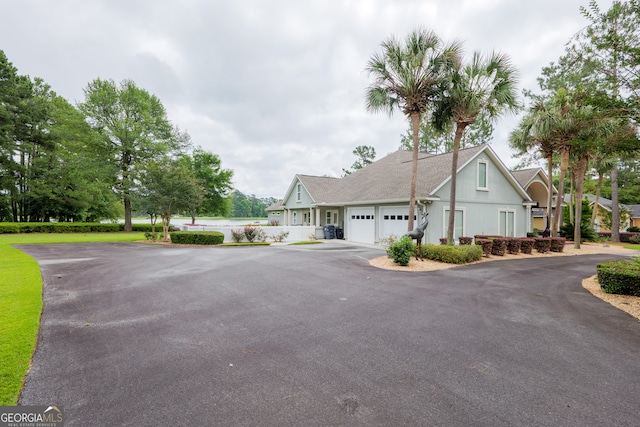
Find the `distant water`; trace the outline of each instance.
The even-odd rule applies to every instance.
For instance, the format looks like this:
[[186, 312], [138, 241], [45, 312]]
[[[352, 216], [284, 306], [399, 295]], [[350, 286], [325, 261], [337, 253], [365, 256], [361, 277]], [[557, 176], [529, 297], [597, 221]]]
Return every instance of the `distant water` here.
[[[229, 219], [217, 220], [212, 220], [200, 219], [196, 218], [196, 225], [215, 225], [222, 226], [220, 225], [231, 226], [242, 226], [248, 224], [259, 224], [264, 225], [268, 224], [268, 219], [258, 220], [233, 220]], [[191, 224], [191, 219], [183, 218], [177, 218], [171, 220], [171, 225], [180, 227], [185, 224]], [[132, 222], [135, 223], [151, 223], [148, 219], [145, 220], [141, 219], [133, 219]], [[158, 224], [160, 224], [162, 220], [158, 219]], [[119, 220], [122, 224], [125, 220]]]

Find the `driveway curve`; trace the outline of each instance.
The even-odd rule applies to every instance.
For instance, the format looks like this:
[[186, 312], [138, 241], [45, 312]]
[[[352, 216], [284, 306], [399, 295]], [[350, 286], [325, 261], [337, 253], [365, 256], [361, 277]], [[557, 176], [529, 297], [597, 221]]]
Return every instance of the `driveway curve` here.
[[581, 287], [581, 280], [594, 274], [596, 263], [617, 258], [611, 254], [492, 262], [433, 272], [407, 273], [372, 268], [367, 260], [382, 255], [379, 250], [339, 244], [259, 247], [173, 247], [120, 243], [16, 246], [40, 262], [44, 283], [44, 305], [38, 344], [19, 405], [63, 405], [67, 426], [237, 425], [472, 426], [626, 426], [640, 425], [640, 322], [594, 297]]

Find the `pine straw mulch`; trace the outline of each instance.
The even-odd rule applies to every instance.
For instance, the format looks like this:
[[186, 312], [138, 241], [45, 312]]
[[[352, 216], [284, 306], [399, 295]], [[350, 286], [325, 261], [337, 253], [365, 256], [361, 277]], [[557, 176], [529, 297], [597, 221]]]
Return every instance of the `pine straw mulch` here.
[[[573, 249], [573, 243], [568, 243], [562, 253], [538, 253], [534, 252], [530, 255], [525, 254], [484, 257], [480, 260], [469, 264], [474, 264], [502, 260], [535, 258], [610, 253], [624, 255], [640, 255], [640, 253], [618, 246], [589, 243], [581, 243], [581, 249]], [[582, 286], [595, 296], [624, 311], [640, 320], [640, 297], [624, 295], [608, 294], [601, 289], [595, 275], [583, 281]], [[382, 256], [369, 260], [371, 266], [390, 270], [414, 272], [432, 271], [457, 267], [458, 265], [445, 263], [429, 260], [419, 261], [412, 258], [407, 266], [401, 266], [394, 263], [392, 259], [387, 256]]]

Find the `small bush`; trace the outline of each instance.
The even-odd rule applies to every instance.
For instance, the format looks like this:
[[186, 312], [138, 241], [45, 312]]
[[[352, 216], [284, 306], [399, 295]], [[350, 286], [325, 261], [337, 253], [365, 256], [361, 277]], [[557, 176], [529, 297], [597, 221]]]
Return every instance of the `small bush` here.
[[224, 240], [224, 234], [220, 232], [211, 231], [209, 232], [171, 232], [170, 235], [172, 243], [179, 244], [208, 245], [215, 245], [222, 244]]
[[399, 240], [390, 245], [387, 251], [388, 255], [392, 258], [394, 262], [400, 265], [404, 266], [408, 265], [411, 256], [415, 253], [416, 247], [411, 238], [407, 236], [402, 236]]
[[629, 243], [636, 244], [640, 244], [640, 234], [633, 236], [629, 239]]
[[629, 226], [626, 231], [629, 232], [640, 232], [640, 227], [636, 226]]
[[488, 257], [491, 255], [492, 251], [493, 241], [489, 239], [486, 239], [478, 238], [477, 235], [475, 240], [476, 244], [482, 247], [483, 256]]
[[459, 241], [460, 245], [471, 245], [473, 241], [473, 238], [471, 237], [459, 237]]
[[553, 237], [554, 238], [551, 238], [550, 250], [551, 252], [555, 252], [562, 253], [564, 248], [566, 241], [567, 240], [563, 237]]
[[534, 247], [538, 253], [547, 253], [550, 251], [551, 245], [551, 238], [536, 238], [534, 243]]
[[[587, 224], [582, 224], [580, 229], [581, 231], [581, 242], [594, 242], [598, 240], [598, 234]], [[560, 227], [559, 231], [559, 235], [562, 237], [568, 238], [573, 241], [574, 235], [574, 225], [570, 223], [566, 223]]]
[[265, 242], [267, 237], [265, 231], [260, 227], [248, 226], [244, 226], [244, 236], [247, 240], [247, 241], [251, 243], [255, 241], [260, 242]]
[[245, 233], [243, 229], [231, 229], [231, 233], [232, 239], [235, 243], [239, 243], [244, 239], [245, 235]]
[[381, 247], [382, 247], [386, 250], [394, 243], [397, 241], [398, 237], [394, 234], [389, 234], [389, 235], [379, 239], [379, 243]]
[[448, 241], [448, 238], [440, 238], [439, 240], [441, 245], [447, 245]]
[[539, 236], [538, 232], [534, 232], [536, 231], [532, 232], [527, 232], [526, 234], [527, 238], [535, 238]]
[[535, 243], [535, 240], [531, 238], [523, 238], [521, 239], [520, 240], [520, 249], [522, 253], [527, 254], [531, 254]]
[[464, 264], [479, 260], [482, 258], [483, 252], [481, 247], [474, 245], [463, 245], [459, 246], [447, 245], [436, 245], [429, 244], [425, 245], [422, 245], [422, 255], [427, 258], [432, 260], [455, 264]]
[[507, 244], [508, 239], [500, 237], [498, 238], [494, 238], [493, 241], [493, 245], [491, 250], [491, 254], [493, 255], [500, 256], [504, 256], [506, 252]]
[[507, 240], [507, 250], [509, 254], [519, 254], [521, 249], [521, 239], [517, 238], [511, 238]]
[[268, 236], [275, 242], [283, 242], [289, 234], [289, 231], [284, 231], [276, 235]]
[[597, 275], [601, 288], [608, 293], [640, 296], [640, 258], [636, 258], [632, 260], [625, 260], [608, 262], [597, 265]]

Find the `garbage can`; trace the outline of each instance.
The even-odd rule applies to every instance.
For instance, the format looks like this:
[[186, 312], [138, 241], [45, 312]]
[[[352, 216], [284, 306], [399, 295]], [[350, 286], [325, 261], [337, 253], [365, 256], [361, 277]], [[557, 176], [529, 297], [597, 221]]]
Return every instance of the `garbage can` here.
[[344, 239], [344, 232], [342, 228], [341, 227], [337, 227], [339, 228], [336, 228], [336, 239]]
[[324, 238], [327, 239], [335, 239], [336, 237], [335, 229], [335, 225], [326, 225], [328, 226], [324, 226]]

